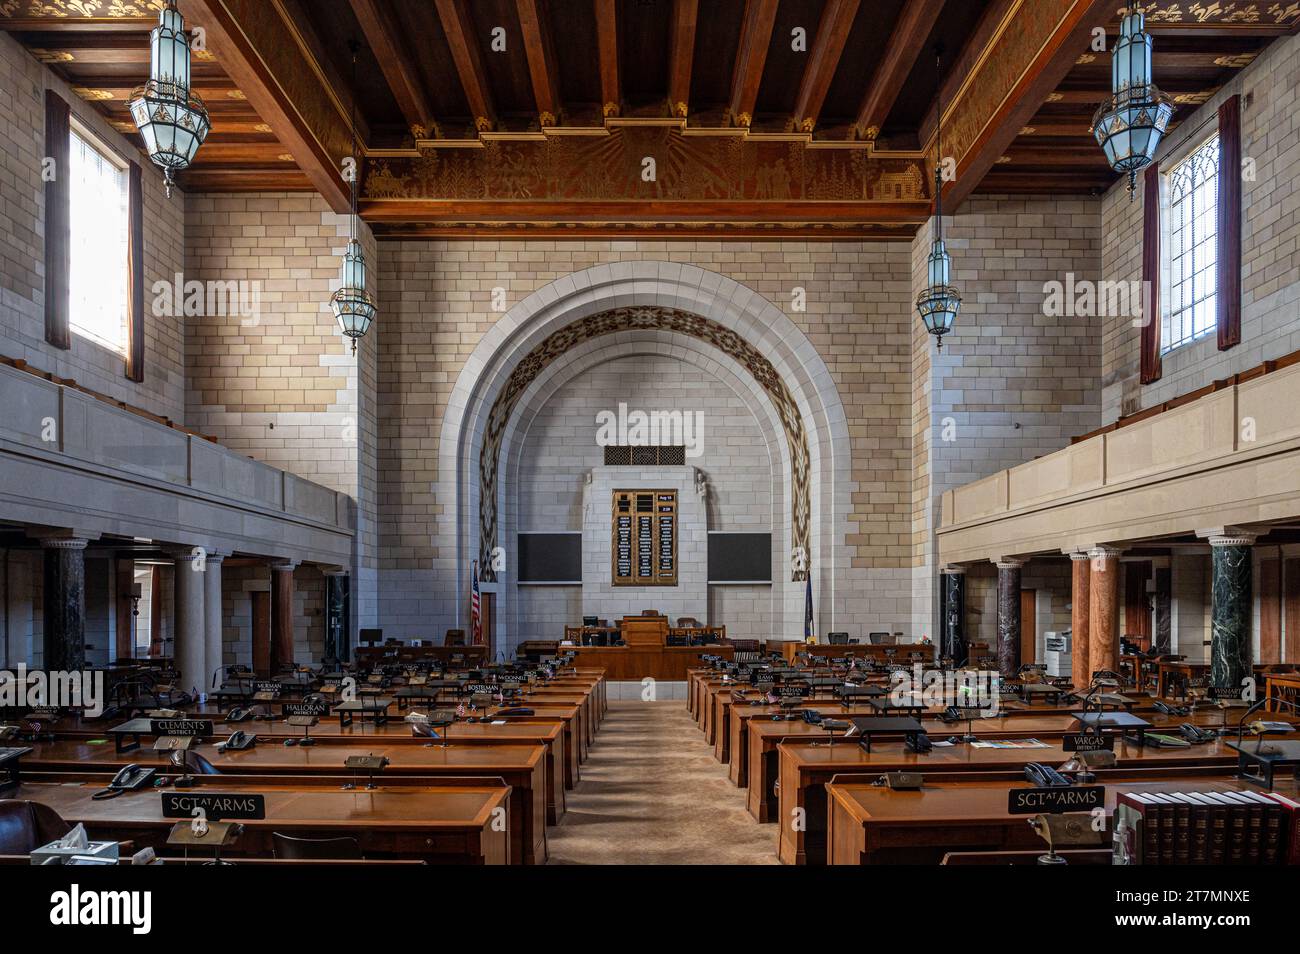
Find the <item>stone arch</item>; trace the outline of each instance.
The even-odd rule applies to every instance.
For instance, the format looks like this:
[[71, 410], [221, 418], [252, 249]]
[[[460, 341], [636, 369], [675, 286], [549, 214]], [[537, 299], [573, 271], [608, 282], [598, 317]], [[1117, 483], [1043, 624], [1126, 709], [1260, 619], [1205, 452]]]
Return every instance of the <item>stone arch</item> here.
[[[846, 564], [850, 554], [845, 544], [852, 489], [845, 413], [829, 371], [811, 341], [779, 308], [756, 292], [723, 275], [694, 266], [655, 260], [601, 264], [567, 275], [535, 291], [513, 307], [481, 339], [456, 380], [440, 430], [439, 485], [456, 487], [454, 521], [443, 521], [439, 534], [440, 566], [455, 576], [458, 593], [467, 589], [468, 553], [478, 553], [479, 459], [493, 405], [520, 363], [550, 335], [584, 318], [621, 308], [638, 307], [669, 309], [703, 318], [740, 337], [764, 358], [784, 384], [802, 422], [808, 449], [809, 559], [819, 600], [822, 628], [833, 624], [836, 569]], [[784, 595], [802, 597], [803, 583]], [[458, 599], [455, 614], [464, 613]]]

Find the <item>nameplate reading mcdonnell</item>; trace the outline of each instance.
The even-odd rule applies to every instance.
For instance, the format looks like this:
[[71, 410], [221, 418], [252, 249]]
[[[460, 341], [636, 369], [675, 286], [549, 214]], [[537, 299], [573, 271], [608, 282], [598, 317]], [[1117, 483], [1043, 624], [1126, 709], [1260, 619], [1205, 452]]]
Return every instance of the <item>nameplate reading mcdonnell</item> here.
[[1063, 736], [1062, 749], [1067, 752], [1114, 751], [1114, 735], [1082, 734], [1067, 734]]
[[322, 717], [326, 715], [328, 710], [326, 704], [311, 702], [299, 702], [295, 703], [287, 703], [283, 706], [284, 714], [289, 716]]
[[214, 731], [213, 721], [208, 720], [174, 719], [150, 720], [150, 733], [157, 736], [185, 736], [204, 737], [211, 736]]
[[1008, 812], [1013, 815], [1022, 815], [1046, 813], [1053, 814], [1076, 812], [1087, 812], [1104, 806], [1105, 798], [1103, 785], [1086, 787], [1034, 788], [1013, 789], [1009, 791]]
[[165, 792], [161, 794], [164, 818], [186, 819], [195, 817], [196, 810], [201, 810], [208, 820], [261, 820], [266, 818], [266, 804], [264, 795], [251, 793], [230, 794], [214, 793], [189, 793]]

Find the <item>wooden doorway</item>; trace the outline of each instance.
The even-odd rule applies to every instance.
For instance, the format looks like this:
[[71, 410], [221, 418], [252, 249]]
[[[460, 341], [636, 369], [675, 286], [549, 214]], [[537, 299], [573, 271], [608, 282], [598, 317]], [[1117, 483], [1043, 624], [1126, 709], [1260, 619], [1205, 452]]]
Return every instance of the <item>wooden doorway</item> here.
[[264, 676], [271, 675], [271, 595], [268, 589], [251, 592], [252, 604], [251, 616], [252, 626], [252, 666], [255, 673]]
[[1036, 644], [1037, 640], [1036, 619], [1036, 590], [1028, 589], [1021, 589], [1021, 633], [1020, 656], [1022, 665], [1036, 662]]
[[483, 642], [486, 646], [486, 659], [490, 661], [495, 659], [495, 636], [494, 631], [495, 609], [495, 592], [481, 592], [481, 630]]

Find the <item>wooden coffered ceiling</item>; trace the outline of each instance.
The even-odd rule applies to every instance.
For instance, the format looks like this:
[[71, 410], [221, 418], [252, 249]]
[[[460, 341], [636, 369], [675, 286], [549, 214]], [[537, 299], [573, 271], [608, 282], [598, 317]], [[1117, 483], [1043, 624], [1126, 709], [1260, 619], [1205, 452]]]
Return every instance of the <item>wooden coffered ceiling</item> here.
[[[194, 61], [195, 89], [212, 111], [214, 130], [180, 185], [194, 191], [317, 190], [339, 211], [348, 205], [341, 161], [348, 155], [354, 100], [365, 157], [361, 212], [381, 236], [570, 235], [909, 237], [932, 212], [936, 114], [935, 53], [941, 47], [945, 78], [943, 151], [956, 159], [957, 177], [944, 185], [947, 210], [974, 191], [1093, 192], [1114, 181], [1086, 127], [1109, 87], [1109, 54], [1089, 51], [1094, 26], [1118, 33], [1118, 0], [178, 0], [189, 27], [203, 27], [206, 51]], [[126, 99], [148, 70], [147, 36], [162, 0], [0, 0], [0, 24], [129, 134]], [[1145, 4], [1157, 42], [1156, 81], [1192, 110], [1275, 37], [1300, 28], [1300, 2], [1191, 2]], [[354, 76], [348, 44], [361, 43]]]

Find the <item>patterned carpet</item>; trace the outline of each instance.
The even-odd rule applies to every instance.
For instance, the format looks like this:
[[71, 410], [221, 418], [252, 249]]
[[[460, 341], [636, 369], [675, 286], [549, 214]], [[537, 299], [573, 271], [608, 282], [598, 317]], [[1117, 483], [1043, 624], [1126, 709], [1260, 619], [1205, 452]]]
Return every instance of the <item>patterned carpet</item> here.
[[726, 767], [716, 761], [681, 700], [650, 703], [610, 699], [609, 710], [582, 769], [578, 787], [567, 794], [567, 811], [558, 826], [548, 830], [550, 864], [777, 864], [775, 825], [758, 825], [745, 809], [745, 794], [728, 780]]

